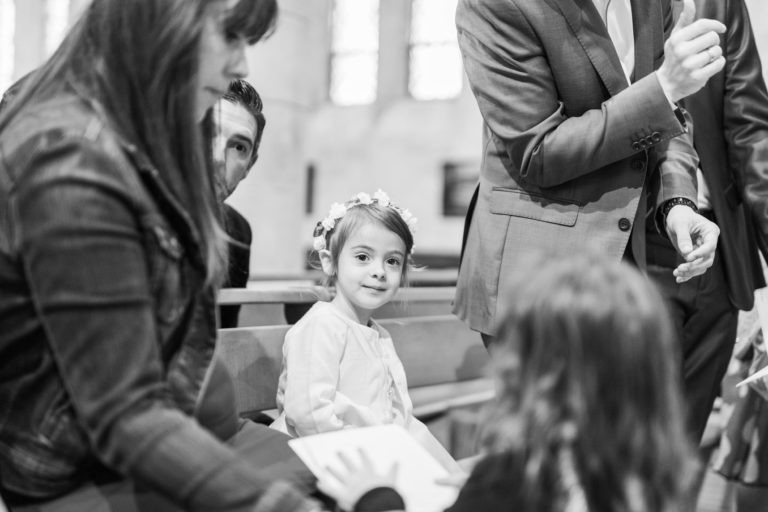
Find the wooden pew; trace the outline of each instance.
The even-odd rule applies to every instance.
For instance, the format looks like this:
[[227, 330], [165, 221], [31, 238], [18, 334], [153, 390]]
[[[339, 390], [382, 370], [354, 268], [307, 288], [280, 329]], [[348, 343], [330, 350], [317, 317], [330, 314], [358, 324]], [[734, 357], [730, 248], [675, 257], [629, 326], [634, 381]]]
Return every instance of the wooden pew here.
[[326, 287], [308, 284], [295, 284], [270, 287], [264, 286], [257, 289], [227, 288], [220, 290], [218, 297], [218, 305], [241, 305], [239, 316], [239, 326], [245, 326], [293, 324], [298, 320], [314, 302], [321, 300], [328, 301], [333, 297], [332, 292]]
[[[317, 300], [330, 301], [333, 297], [333, 291], [321, 286], [305, 284], [298, 284], [271, 288], [263, 287], [256, 289], [221, 289], [217, 302], [222, 305], [242, 304], [240, 315], [240, 326], [244, 327], [265, 325], [293, 324]], [[401, 288], [393, 301], [381, 307], [376, 313], [375, 319], [441, 315], [450, 315], [452, 302], [456, 288], [441, 286], [425, 287]]]
[[[478, 334], [470, 330], [452, 315], [429, 316], [383, 319], [379, 321], [392, 335], [396, 350], [404, 365], [409, 385], [409, 392], [414, 405], [414, 414], [423, 419], [447, 412], [454, 408], [486, 402], [493, 397], [492, 381], [486, 377], [485, 368], [489, 358]], [[221, 358], [234, 377], [239, 410], [244, 417], [253, 417], [259, 413], [274, 415], [277, 384], [282, 362], [282, 344], [289, 325], [274, 325], [221, 329], [216, 357]]]

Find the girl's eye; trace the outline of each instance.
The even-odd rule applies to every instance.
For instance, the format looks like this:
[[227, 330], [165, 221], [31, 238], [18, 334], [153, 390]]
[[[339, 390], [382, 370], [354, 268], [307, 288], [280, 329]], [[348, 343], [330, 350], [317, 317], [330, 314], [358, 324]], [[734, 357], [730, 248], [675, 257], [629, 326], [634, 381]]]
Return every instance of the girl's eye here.
[[391, 258], [387, 260], [387, 264], [392, 265], [390, 266], [395, 266], [399, 267], [401, 265], [401, 261], [399, 259], [395, 258]]
[[363, 253], [355, 255], [355, 258], [359, 261], [363, 262], [367, 262], [369, 259], [368, 255], [366, 254], [361, 254]]

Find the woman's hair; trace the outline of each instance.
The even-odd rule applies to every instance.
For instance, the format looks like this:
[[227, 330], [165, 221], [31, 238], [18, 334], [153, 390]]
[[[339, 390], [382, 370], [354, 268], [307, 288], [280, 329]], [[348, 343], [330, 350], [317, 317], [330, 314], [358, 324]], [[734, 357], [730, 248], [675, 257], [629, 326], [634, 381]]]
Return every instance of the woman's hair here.
[[[336, 223], [333, 229], [323, 234], [326, 244], [325, 248], [329, 250], [334, 270], [334, 275], [326, 276], [325, 285], [330, 286], [335, 283], [340, 253], [349, 237], [364, 225], [373, 223], [381, 226], [401, 238], [405, 246], [405, 253], [402, 268], [401, 284], [405, 284], [407, 280], [407, 275], [414, 243], [414, 238], [408, 223], [404, 220], [400, 211], [392, 206], [384, 206], [375, 202], [368, 204], [356, 204], [348, 208], [346, 212]], [[320, 268], [318, 250], [313, 250], [310, 256], [310, 263], [316, 268]]]
[[695, 466], [692, 449], [684, 432], [678, 373], [678, 355], [671, 324], [659, 293], [635, 268], [595, 255], [574, 254], [560, 257], [538, 257], [521, 266], [500, 296], [501, 322], [496, 348], [497, 408], [486, 434], [485, 443], [491, 452], [519, 454], [525, 462], [524, 481], [509, 484], [521, 486], [534, 511], [552, 497], [553, 490], [541, 486], [555, 474], [575, 473], [590, 510], [633, 512], [679, 512]]
[[[43, 99], [65, 88], [71, 88], [96, 101], [105, 112], [108, 124], [147, 156], [165, 183], [186, 207], [200, 231], [200, 239], [210, 282], [217, 280], [223, 272], [226, 247], [218, 219], [209, 154], [210, 140], [204, 140], [199, 120], [195, 118], [199, 56], [207, 6], [220, 0], [93, 0], [50, 59], [28, 77], [0, 117], [0, 133], [25, 104]], [[241, 0], [228, 12], [224, 27], [225, 33], [243, 36], [252, 44], [270, 32], [277, 18], [276, 0]]]

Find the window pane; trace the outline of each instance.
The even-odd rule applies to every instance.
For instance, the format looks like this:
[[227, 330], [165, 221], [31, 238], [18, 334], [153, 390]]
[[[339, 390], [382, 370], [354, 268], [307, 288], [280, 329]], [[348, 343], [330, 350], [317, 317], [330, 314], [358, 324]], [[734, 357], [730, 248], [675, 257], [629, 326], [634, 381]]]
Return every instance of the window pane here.
[[45, 43], [46, 55], [49, 56], [54, 52], [62, 40], [68, 28], [70, 0], [46, 0], [46, 24]]
[[377, 89], [378, 71], [379, 25], [379, 0], [335, 0], [332, 22], [332, 28], [330, 84], [330, 97], [333, 102], [342, 105], [353, 105], [366, 104], [375, 101]]
[[334, 4], [332, 32], [332, 51], [336, 52], [355, 51], [378, 51], [379, 28], [379, 0], [336, 0]]
[[356, 105], [372, 103], [376, 99], [378, 58], [376, 54], [366, 54], [338, 55], [334, 56], [331, 63], [332, 67], [330, 97], [333, 102], [340, 105]]
[[449, 44], [441, 45], [418, 45], [411, 48], [410, 60], [409, 91], [415, 99], [423, 100], [446, 99], [455, 97], [460, 94], [462, 86], [462, 65], [461, 58], [456, 45]]
[[411, 27], [411, 44], [456, 41], [455, 14], [458, 0], [413, 0], [412, 4]]
[[412, 0], [409, 66], [409, 91], [412, 97], [421, 100], [448, 99], [459, 95], [462, 87], [463, 69], [458, 45], [454, 20], [457, 0]]

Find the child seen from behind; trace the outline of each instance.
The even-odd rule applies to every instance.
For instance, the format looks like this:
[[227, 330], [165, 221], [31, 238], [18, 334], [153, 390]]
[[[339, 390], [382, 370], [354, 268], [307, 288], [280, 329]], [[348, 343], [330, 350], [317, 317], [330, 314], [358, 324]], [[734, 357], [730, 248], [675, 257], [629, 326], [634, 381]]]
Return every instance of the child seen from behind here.
[[409, 212], [394, 205], [380, 189], [372, 196], [362, 192], [344, 204], [334, 203], [327, 218], [318, 223], [314, 233], [314, 250], [329, 284], [335, 285], [336, 294], [332, 302], [318, 302], [287, 332], [283, 349], [283, 366], [278, 385], [277, 400], [279, 415], [272, 427], [297, 437], [350, 428], [394, 423], [404, 427], [447, 467], [454, 468], [455, 462], [421, 422], [413, 417], [404, 368], [396, 353], [391, 337], [372, 317], [376, 310], [391, 301], [406, 278], [414, 243], [413, 234], [416, 219]]
[[[448, 512], [683, 512], [692, 509], [691, 484], [696, 465], [695, 456], [683, 427], [683, 411], [679, 387], [679, 359], [671, 325], [661, 297], [638, 269], [600, 256], [576, 253], [567, 257], [538, 257], [514, 270], [499, 297], [500, 326], [498, 341], [493, 348], [497, 397], [485, 426], [485, 450]], [[360, 463], [346, 458], [340, 461], [342, 469], [318, 484], [341, 504], [358, 504], [363, 511], [368, 489], [390, 486], [395, 479], [364, 457]], [[377, 510], [395, 510], [396, 502]]]

